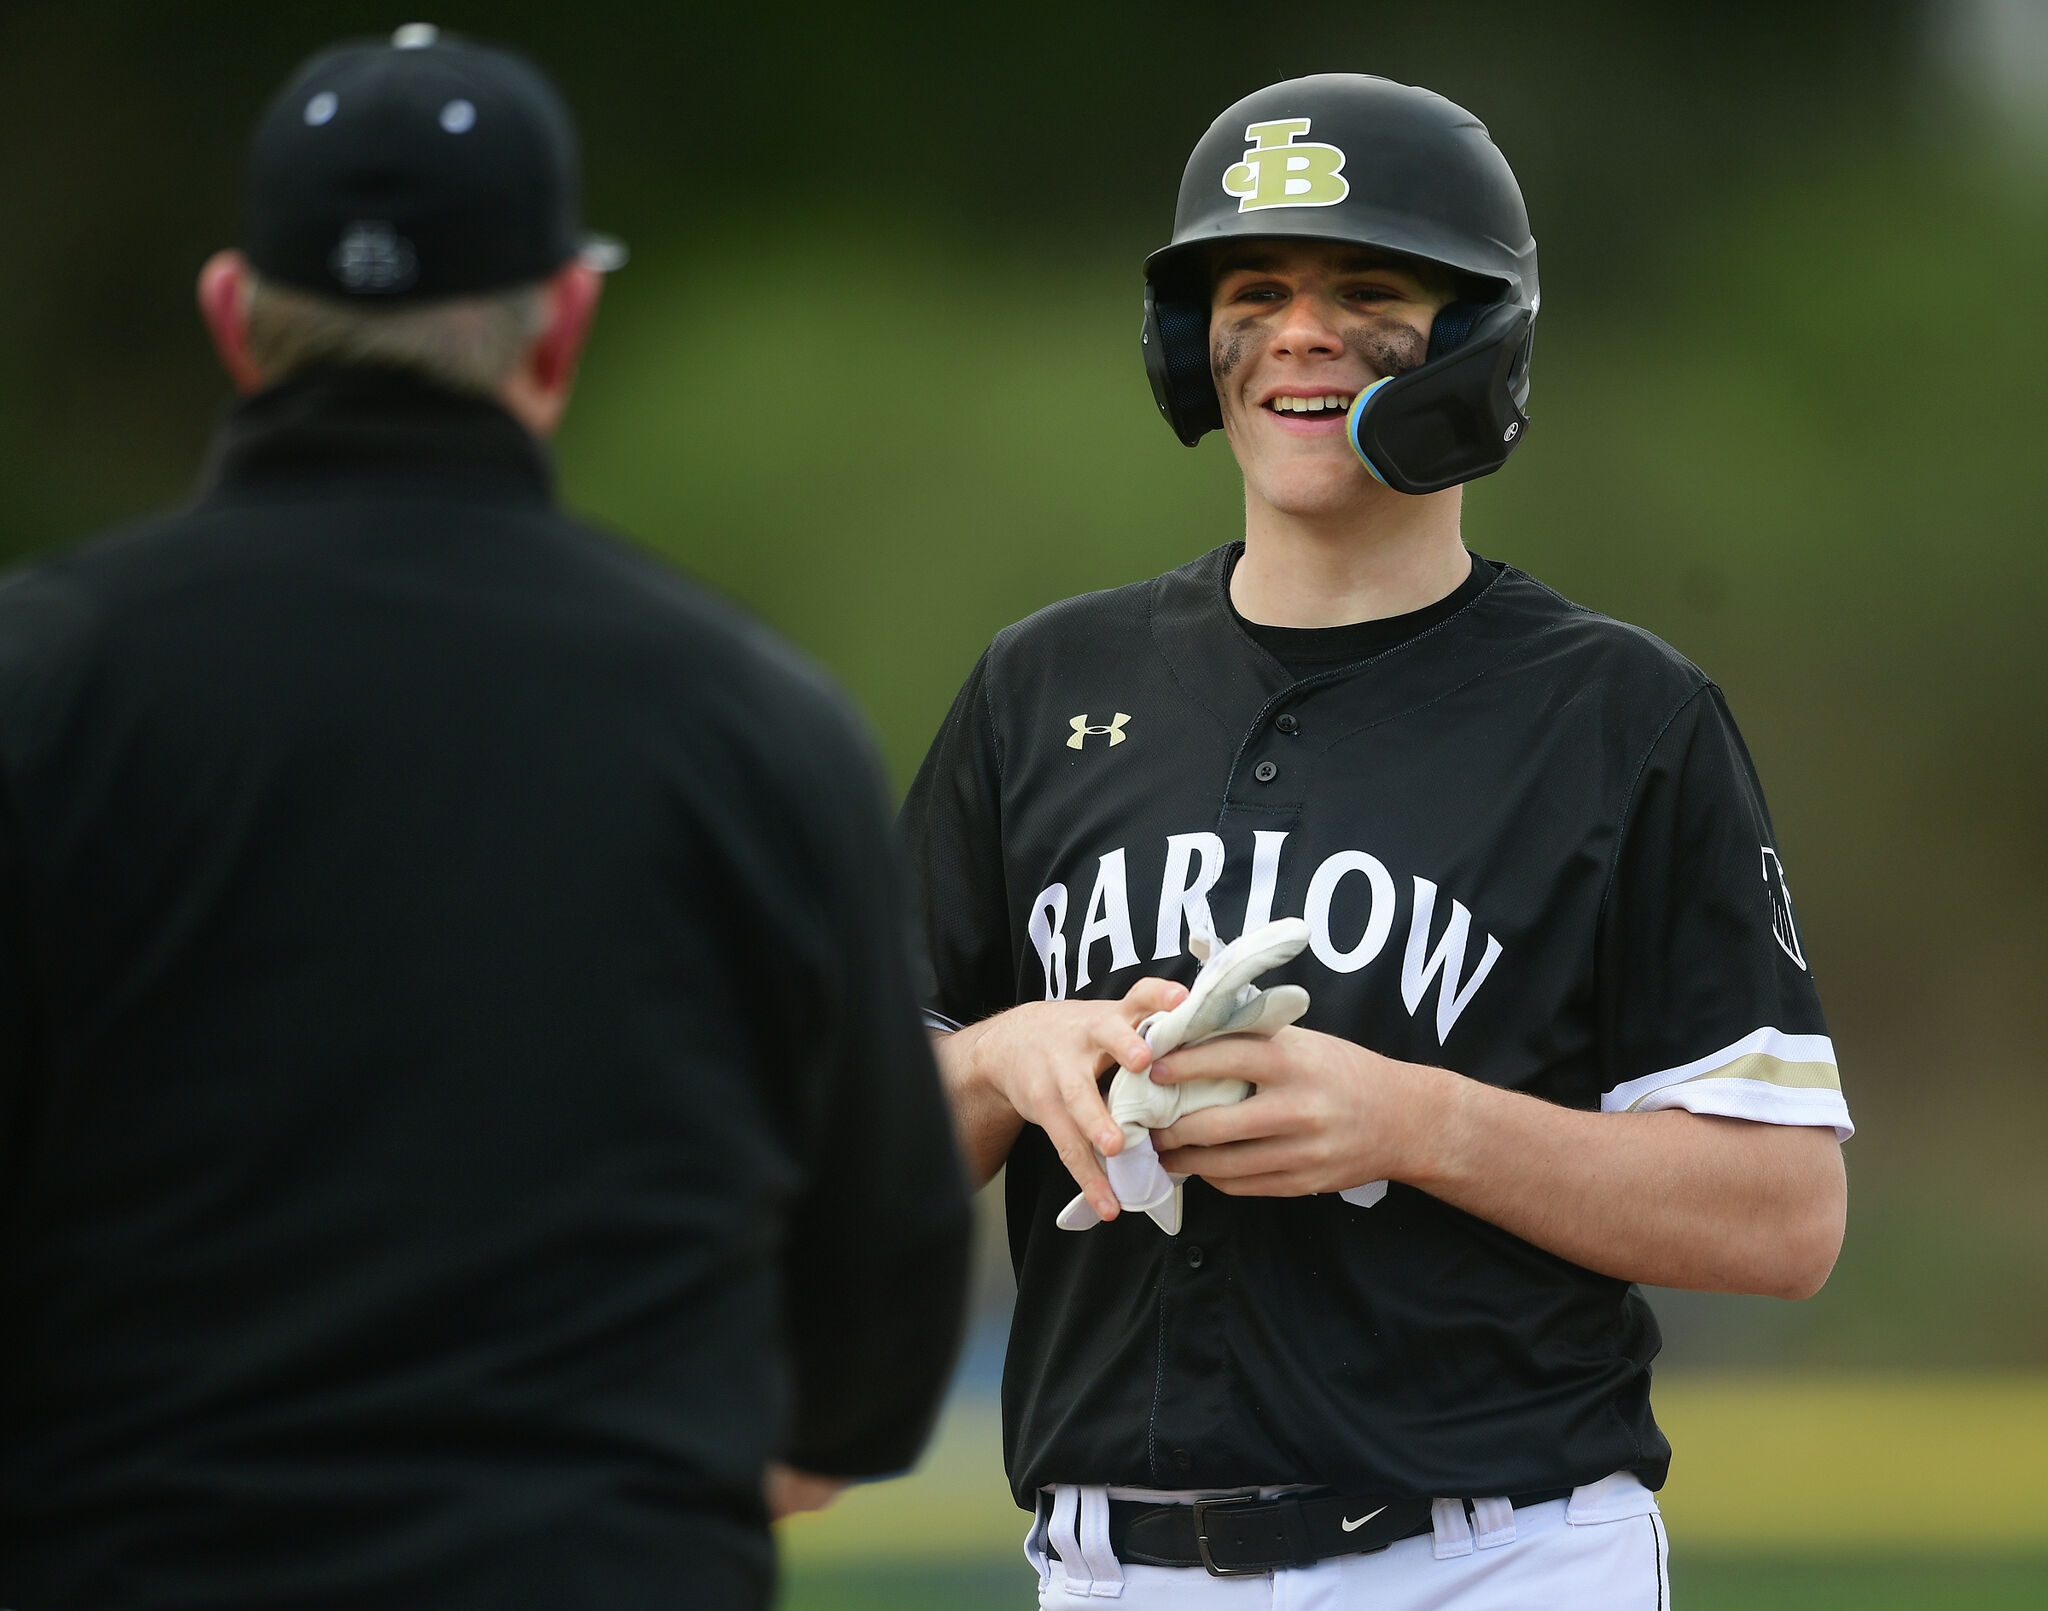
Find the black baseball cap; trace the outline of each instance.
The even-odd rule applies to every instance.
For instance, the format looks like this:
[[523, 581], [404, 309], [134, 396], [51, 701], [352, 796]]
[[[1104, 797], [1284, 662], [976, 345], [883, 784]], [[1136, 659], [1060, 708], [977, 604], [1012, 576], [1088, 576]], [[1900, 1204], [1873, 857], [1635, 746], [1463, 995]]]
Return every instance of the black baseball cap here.
[[445, 35], [430, 24], [401, 26], [388, 41], [353, 41], [319, 52], [294, 74], [257, 123], [251, 139], [244, 182], [243, 250], [260, 275], [304, 289], [365, 301], [422, 301], [540, 281], [577, 256], [607, 270], [625, 261], [620, 243], [582, 231], [580, 154], [572, 115], [559, 92], [537, 65], [506, 49]]

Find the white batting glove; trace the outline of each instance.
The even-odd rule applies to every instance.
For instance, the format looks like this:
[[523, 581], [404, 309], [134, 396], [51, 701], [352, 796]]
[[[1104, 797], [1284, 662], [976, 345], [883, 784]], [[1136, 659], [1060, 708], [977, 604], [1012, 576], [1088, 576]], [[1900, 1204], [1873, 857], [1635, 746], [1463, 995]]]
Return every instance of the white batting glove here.
[[[1311, 931], [1302, 919], [1281, 919], [1268, 924], [1219, 949], [1212, 935], [1199, 930], [1191, 935], [1190, 949], [1204, 963], [1187, 998], [1177, 1008], [1150, 1016], [1137, 1027], [1156, 1057], [1227, 1034], [1270, 1036], [1303, 1016], [1310, 1002], [1306, 990], [1290, 984], [1263, 991], [1252, 981], [1295, 957], [1307, 946]], [[1180, 1228], [1182, 1177], [1170, 1175], [1160, 1163], [1150, 1135], [1186, 1114], [1246, 1099], [1254, 1087], [1243, 1079], [1211, 1078], [1161, 1086], [1144, 1073], [1120, 1068], [1109, 1086], [1108, 1107], [1123, 1133], [1124, 1151], [1101, 1161], [1122, 1209], [1146, 1212], [1171, 1236]], [[1077, 1195], [1057, 1217], [1061, 1229], [1084, 1230], [1101, 1221], [1083, 1195]], [[1367, 1207], [1385, 1192], [1383, 1181], [1343, 1194]]]

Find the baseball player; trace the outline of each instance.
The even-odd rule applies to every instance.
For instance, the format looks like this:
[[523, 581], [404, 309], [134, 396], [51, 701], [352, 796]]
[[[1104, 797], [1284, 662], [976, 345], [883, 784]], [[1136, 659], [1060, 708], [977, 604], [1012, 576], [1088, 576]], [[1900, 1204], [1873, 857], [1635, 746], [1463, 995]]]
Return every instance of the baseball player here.
[[[1184, 443], [1221, 428], [1245, 479], [1245, 534], [1159, 578], [1056, 605], [997, 635], [960, 692], [911, 790], [904, 822], [924, 875], [929, 1007], [958, 1126], [980, 1179], [1003, 1167], [1018, 1296], [1004, 1387], [1006, 1461], [1047, 1606], [1107, 1595], [1132, 1606], [1663, 1607], [1666, 1541], [1654, 1498], [1671, 1458], [1648, 1392], [1659, 1332], [1636, 1282], [1798, 1298], [1821, 1286], [1841, 1244], [1848, 1114], [1763, 794], [1720, 690], [1673, 649], [1462, 546], [1461, 483], [1499, 469], [1523, 437], [1538, 264], [1518, 184], [1477, 118], [1427, 90], [1334, 73], [1263, 88], [1219, 116], [1188, 162], [1171, 242], [1147, 259], [1144, 352], [1162, 414]], [[1300, 1022], [1280, 1028], [1233, 972], [1227, 1021], [1259, 1028], [1174, 1049], [1186, 984], [1212, 938], [1299, 952], [1262, 979], [1307, 994]], [[1134, 1076], [1231, 1094], [1141, 1133], [1181, 1200], [1112, 1186]], [[1119, 1069], [1115, 1118], [1099, 1082]]]

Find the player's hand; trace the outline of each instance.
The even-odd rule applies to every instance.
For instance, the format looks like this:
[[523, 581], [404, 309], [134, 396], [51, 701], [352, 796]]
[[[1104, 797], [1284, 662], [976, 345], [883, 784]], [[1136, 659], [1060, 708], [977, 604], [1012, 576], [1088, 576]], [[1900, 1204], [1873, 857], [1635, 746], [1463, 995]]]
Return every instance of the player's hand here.
[[1115, 1156], [1123, 1147], [1122, 1131], [1110, 1115], [1101, 1087], [1102, 1077], [1120, 1066], [1141, 1072], [1151, 1064], [1152, 1052], [1134, 1026], [1152, 1013], [1173, 1008], [1189, 994], [1185, 985], [1157, 978], [1139, 980], [1120, 1001], [1073, 1000], [1025, 1003], [974, 1027], [981, 1032], [971, 1054], [984, 1076], [1022, 1119], [1043, 1129], [1077, 1184], [1101, 1219], [1115, 1218], [1119, 1205], [1096, 1156]]
[[801, 1512], [822, 1510], [831, 1504], [848, 1485], [848, 1479], [817, 1475], [772, 1461], [765, 1469], [763, 1480], [764, 1495], [771, 1521]]
[[1376, 1179], [1414, 1179], [1441, 1107], [1446, 1071], [1397, 1062], [1345, 1040], [1296, 1026], [1267, 1039], [1235, 1037], [1208, 1042], [1161, 1058], [1151, 1077], [1163, 1084], [1215, 1076], [1251, 1080], [1258, 1089], [1243, 1102], [1203, 1109], [1154, 1134], [1162, 1163], [1172, 1173], [1199, 1176], [1226, 1194], [1254, 1196], [1295, 1196], [1345, 1190]]

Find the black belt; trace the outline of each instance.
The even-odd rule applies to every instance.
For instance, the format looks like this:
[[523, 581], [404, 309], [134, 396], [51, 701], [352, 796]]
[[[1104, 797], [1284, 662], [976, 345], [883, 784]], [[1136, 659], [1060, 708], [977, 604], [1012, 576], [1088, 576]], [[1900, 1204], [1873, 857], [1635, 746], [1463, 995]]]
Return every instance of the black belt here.
[[[1305, 1567], [1338, 1555], [1373, 1552], [1432, 1530], [1432, 1499], [1390, 1499], [1323, 1494], [1285, 1495], [1265, 1501], [1251, 1496], [1201, 1500], [1188, 1505], [1109, 1500], [1109, 1540], [1113, 1553], [1122, 1563], [1172, 1567], [1203, 1567], [1213, 1576], [1260, 1575], [1281, 1567]], [[1508, 1500], [1517, 1509], [1570, 1496], [1570, 1487], [1512, 1496]]]

